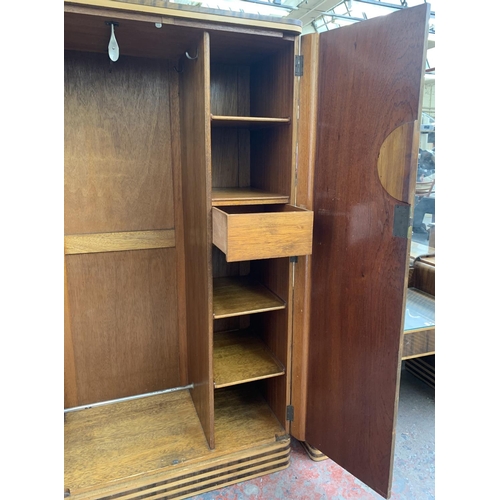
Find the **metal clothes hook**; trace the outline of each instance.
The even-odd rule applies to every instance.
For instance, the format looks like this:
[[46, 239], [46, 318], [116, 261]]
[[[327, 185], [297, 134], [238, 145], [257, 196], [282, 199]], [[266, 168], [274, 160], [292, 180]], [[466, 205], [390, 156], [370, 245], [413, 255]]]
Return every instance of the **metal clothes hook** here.
[[196, 51], [196, 55], [193, 57], [191, 57], [188, 52], [187, 50], [185, 54], [188, 59], [193, 60], [197, 59], [198, 57], [198, 48]]
[[119, 47], [114, 32], [114, 26], [118, 27], [120, 23], [110, 21], [106, 21], [105, 24], [111, 27], [111, 33], [110, 40], [108, 46], [108, 54], [112, 62], [116, 62], [119, 57]]

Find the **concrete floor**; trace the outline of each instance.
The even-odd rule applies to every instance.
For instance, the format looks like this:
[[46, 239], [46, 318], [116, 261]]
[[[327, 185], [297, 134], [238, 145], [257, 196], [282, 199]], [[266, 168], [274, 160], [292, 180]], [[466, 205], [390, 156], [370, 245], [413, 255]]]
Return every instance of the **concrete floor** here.
[[[435, 498], [435, 405], [434, 390], [402, 368], [396, 440], [392, 492], [391, 500], [427, 500]], [[285, 470], [228, 487], [192, 497], [192, 500], [339, 500], [345, 499], [368, 500], [379, 500], [383, 498], [329, 459], [315, 463], [307, 455], [299, 442], [292, 440], [291, 466]]]

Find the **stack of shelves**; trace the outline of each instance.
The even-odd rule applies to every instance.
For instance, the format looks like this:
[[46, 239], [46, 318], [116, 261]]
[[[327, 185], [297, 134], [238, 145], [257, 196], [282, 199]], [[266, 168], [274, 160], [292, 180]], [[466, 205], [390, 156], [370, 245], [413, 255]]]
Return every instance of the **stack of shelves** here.
[[[312, 212], [292, 206], [292, 183], [294, 167], [293, 92], [290, 76], [293, 72], [293, 51], [291, 47], [263, 63], [210, 64], [210, 80], [211, 176], [209, 180], [211, 187], [213, 259], [212, 264], [213, 286], [213, 374], [215, 406], [230, 393], [248, 401], [249, 407], [263, 399], [285, 432], [287, 425], [285, 413], [290, 344], [290, 324], [288, 304], [290, 300], [290, 256], [311, 253], [312, 237]], [[281, 82], [283, 91], [279, 98], [271, 97], [267, 89], [270, 81]]]

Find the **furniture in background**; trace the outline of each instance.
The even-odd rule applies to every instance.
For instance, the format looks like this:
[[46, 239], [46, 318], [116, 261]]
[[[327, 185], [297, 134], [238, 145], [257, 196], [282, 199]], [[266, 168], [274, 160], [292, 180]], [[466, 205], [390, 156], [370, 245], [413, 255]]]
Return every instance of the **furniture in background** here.
[[435, 180], [416, 183], [415, 200], [415, 205], [413, 219], [413, 232], [420, 233], [427, 233], [427, 227], [423, 224], [423, 220], [426, 214], [431, 214], [433, 224], [435, 221]]
[[405, 316], [403, 350], [402, 358], [407, 369], [430, 385], [434, 388], [435, 331], [435, 254], [419, 256], [414, 260], [409, 277], [409, 287], [407, 293]]

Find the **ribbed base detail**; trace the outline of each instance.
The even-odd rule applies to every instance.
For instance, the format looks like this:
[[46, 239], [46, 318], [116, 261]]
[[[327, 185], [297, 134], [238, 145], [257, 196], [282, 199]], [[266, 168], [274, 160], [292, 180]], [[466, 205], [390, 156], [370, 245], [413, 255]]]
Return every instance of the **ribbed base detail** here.
[[278, 471], [287, 468], [290, 464], [290, 438], [287, 437], [272, 444], [264, 445], [230, 454], [213, 460], [207, 460], [192, 466], [175, 467], [171, 466], [153, 474], [145, 474], [130, 480], [118, 481], [115, 485], [84, 492], [71, 492], [68, 498], [76, 500], [167, 500], [182, 499], [229, 485]]
[[417, 358], [410, 359], [405, 361], [405, 369], [416, 377], [420, 379], [430, 386], [430, 387], [435, 388], [435, 355], [431, 356], [428, 356]]
[[329, 458], [317, 449], [313, 447], [306, 442], [305, 441], [301, 441], [301, 443], [310, 458], [314, 461], [322, 461], [327, 459]]

